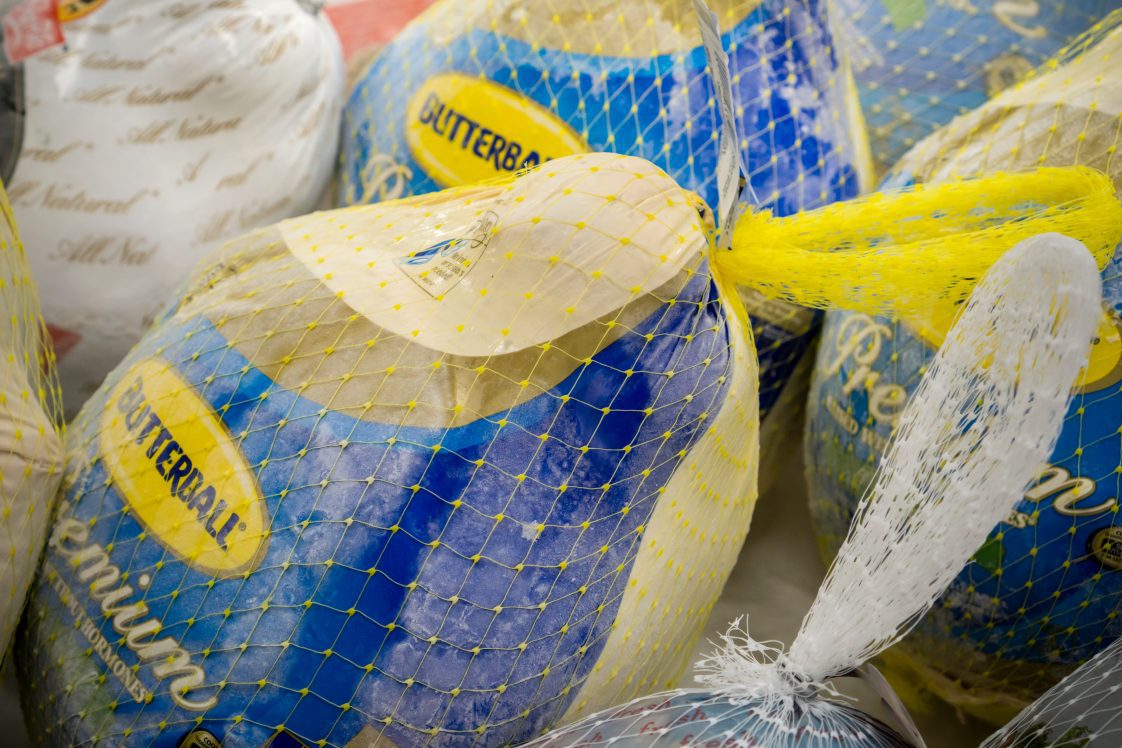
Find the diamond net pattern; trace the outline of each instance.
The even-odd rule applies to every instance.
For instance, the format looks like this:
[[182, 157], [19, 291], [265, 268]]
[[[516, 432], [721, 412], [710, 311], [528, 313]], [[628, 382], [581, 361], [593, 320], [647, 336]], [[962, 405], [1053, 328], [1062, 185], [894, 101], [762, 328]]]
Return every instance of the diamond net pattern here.
[[[1122, 254], [1116, 253], [1102, 265], [1102, 310], [1088, 367], [1077, 385], [1062, 435], [1042, 475], [1008, 518], [994, 528], [987, 543], [909, 639], [884, 655], [889, 678], [914, 705], [934, 694], [993, 723], [1007, 721], [1053, 684], [1122, 633], [1122, 535], [1118, 502], [1122, 487]], [[1122, 14], [1115, 12], [1018, 84], [927, 138], [901, 159], [887, 179], [889, 185], [948, 183], [963, 177], [1079, 163], [1100, 170], [1121, 187], [1122, 102], [1116, 69], [1122, 50]], [[922, 378], [953, 317], [953, 311], [934, 307], [907, 319], [845, 313], [827, 315], [811, 393], [806, 445], [812, 509], [825, 557], [831, 557], [894, 429], [901, 409]]]

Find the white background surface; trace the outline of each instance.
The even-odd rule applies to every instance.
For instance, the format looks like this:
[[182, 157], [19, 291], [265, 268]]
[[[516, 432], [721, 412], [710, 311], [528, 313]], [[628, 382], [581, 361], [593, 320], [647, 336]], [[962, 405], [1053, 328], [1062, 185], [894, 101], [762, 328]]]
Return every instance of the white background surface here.
[[[760, 500], [744, 551], [711, 618], [707, 639], [714, 641], [736, 617], [748, 614], [752, 636], [758, 640], [776, 640], [789, 643], [810, 604], [824, 571], [811, 533], [800, 448], [793, 451], [773, 489]], [[976, 721], [961, 721], [949, 707], [929, 714], [913, 715], [931, 748], [969, 748], [976, 745], [990, 732], [990, 728]], [[0, 690], [0, 747], [23, 748], [30, 745], [22, 724], [11, 674], [7, 672]], [[886, 721], [890, 721], [875, 697], [849, 678], [841, 684], [844, 690], [858, 697], [862, 706]], [[703, 639], [698, 649], [699, 653], [707, 652], [713, 647]], [[693, 685], [687, 676], [682, 686]]]

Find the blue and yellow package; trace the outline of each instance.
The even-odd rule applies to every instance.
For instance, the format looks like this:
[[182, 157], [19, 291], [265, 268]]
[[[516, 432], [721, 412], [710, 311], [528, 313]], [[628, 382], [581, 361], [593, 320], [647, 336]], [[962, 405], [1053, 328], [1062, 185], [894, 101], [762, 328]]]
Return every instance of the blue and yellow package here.
[[1034, 0], [997, 0], [980, 4], [967, 0], [836, 0], [835, 33], [850, 62], [867, 125], [870, 148], [878, 170], [889, 169], [912, 147], [953, 118], [975, 108], [1019, 80], [1120, 5], [1118, 0], [1066, 0], [1062, 2], [1038, 2]]
[[[1103, 310], [1090, 363], [1083, 375], [1053, 458], [1011, 517], [998, 527], [937, 608], [904, 643], [886, 654], [890, 678], [917, 705], [931, 692], [990, 721], [1008, 720], [1031, 700], [1122, 633], [1122, 524], [1119, 520], [1119, 500], [1122, 495], [1122, 251], [1103, 268]], [[1042, 70], [924, 141], [902, 160], [889, 183], [936, 183], [974, 174], [1028, 168], [1043, 164], [1084, 164], [1106, 171], [1122, 189], [1122, 162], [1116, 153], [1122, 141], [1122, 10], [1095, 27]], [[851, 513], [871, 477], [900, 412], [942, 339], [955, 310], [935, 309], [902, 321], [843, 312], [827, 314], [810, 397], [806, 451], [813, 514], [825, 556], [831, 556], [844, 534]]]
[[[498, 176], [574, 152], [609, 151], [647, 158], [716, 208], [719, 115], [692, 0], [592, 0], [576, 4], [562, 0], [447, 0], [433, 6], [384, 49], [359, 80], [344, 111], [340, 199], [345, 206], [426, 192]], [[723, 30], [722, 45], [728, 51], [739, 145], [750, 184], [763, 206], [782, 216], [858, 195], [862, 163], [859, 118], [829, 32], [825, 0], [720, 0], [711, 3]], [[802, 400], [807, 378], [793, 376], [819, 325], [816, 313], [745, 292], [761, 361], [761, 410], [765, 428], [779, 436], [798, 408], [767, 418], [790, 380], [797, 391], [786, 399]]]
[[[1023, 240], [988, 269], [902, 417], [891, 449], [857, 512], [846, 540], [789, 645], [753, 639], [754, 610], [732, 623], [716, 649], [697, 663], [699, 688], [651, 695], [565, 726], [526, 748], [629, 746], [653, 748], [900, 748], [925, 744], [903, 705], [866, 661], [898, 640], [931, 606], [987, 537], [989, 527], [1007, 513], [1055, 444], [1071, 397], [1071, 385], [1088, 359], [1091, 335], [1097, 320], [1101, 284], [1094, 256], [1079, 242], [1052, 232]], [[883, 698], [907, 739], [841, 698], [835, 679], [859, 676]]]
[[709, 274], [701, 202], [646, 161], [592, 153], [551, 164], [512, 181], [294, 219], [232, 243], [196, 273], [182, 297], [107, 381], [73, 425], [61, 507], [22, 642], [22, 679], [31, 731], [51, 744], [94, 743], [172, 746], [196, 729], [228, 745], [496, 745], [517, 742], [558, 720], [668, 685], [681, 671], [744, 539], [755, 498], [757, 411], [756, 366], [744, 314]]
[[[1058, 169], [856, 201], [784, 218], [751, 214], [729, 250], [717, 248], [706, 204], [647, 160], [612, 154], [581, 154], [549, 162], [515, 178], [293, 219], [229, 243], [187, 279], [184, 291], [83, 410], [68, 432], [66, 473], [49, 547], [24, 620], [17, 656], [29, 725], [48, 744], [349, 746], [508, 744], [595, 710], [675, 683], [738, 555], [756, 501], [759, 440], [758, 369], [747, 316], [732, 283], [773, 290], [777, 265], [787, 300], [885, 312], [899, 299], [960, 298], [1009, 239], [1060, 228], [1084, 240], [1098, 258], [1122, 236], [1122, 210], [1106, 177], [1087, 168]], [[817, 279], [823, 256], [791, 244], [794, 237], [826, 233], [839, 255], [907, 264], [914, 247], [870, 246], [852, 219], [879, 215], [934, 241], [927, 253], [969, 237], [971, 265], [922, 276], [871, 273], [858, 261]], [[970, 198], [1018, 185], [1052, 197], [1040, 216], [992, 203], [992, 214], [978, 217]]]

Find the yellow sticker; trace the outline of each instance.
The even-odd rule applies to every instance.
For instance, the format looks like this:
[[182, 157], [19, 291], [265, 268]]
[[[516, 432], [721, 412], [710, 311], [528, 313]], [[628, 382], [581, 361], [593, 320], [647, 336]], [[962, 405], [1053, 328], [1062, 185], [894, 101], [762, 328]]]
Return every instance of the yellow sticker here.
[[431, 178], [442, 187], [452, 187], [510, 174], [559, 157], [589, 151], [588, 147], [576, 132], [549, 110], [510, 89], [489, 80], [450, 72], [431, 78], [412, 96], [407, 108], [406, 138], [413, 157]]
[[[1081, 375], [1076, 392], [1095, 392], [1122, 381], [1122, 316], [1110, 308], [1104, 306], [1090, 354], [1088, 366]], [[909, 320], [909, 327], [930, 346], [937, 348], [941, 345], [956, 315], [956, 309], [941, 308], [933, 311], [923, 320]]]
[[254, 569], [265, 552], [265, 504], [253, 473], [229, 433], [208, 404], [164, 360], [146, 359], [134, 366], [111, 391], [102, 417], [100, 439], [102, 455], [113, 481], [133, 513], [151, 534], [191, 567], [218, 576], [230, 576]]
[[60, 0], [58, 7], [58, 20], [64, 23], [76, 20], [85, 16], [96, 10], [104, 4], [107, 0]]

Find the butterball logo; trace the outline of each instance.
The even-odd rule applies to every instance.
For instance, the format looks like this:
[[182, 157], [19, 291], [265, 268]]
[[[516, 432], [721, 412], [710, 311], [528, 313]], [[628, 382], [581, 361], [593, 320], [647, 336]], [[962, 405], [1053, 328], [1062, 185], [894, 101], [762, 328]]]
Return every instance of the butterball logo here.
[[137, 519], [151, 534], [187, 565], [215, 576], [232, 576], [254, 569], [264, 554], [266, 543], [264, 502], [255, 478], [231, 436], [210, 407], [165, 361], [149, 358], [132, 367], [111, 391], [102, 419], [100, 437], [102, 456], [112, 479]]
[[457, 186], [513, 173], [560, 157], [588, 151], [586, 144], [568, 125], [549, 110], [510, 89], [486, 79], [450, 72], [430, 78], [413, 95], [407, 106], [406, 138], [412, 155], [430, 177], [442, 187]]

